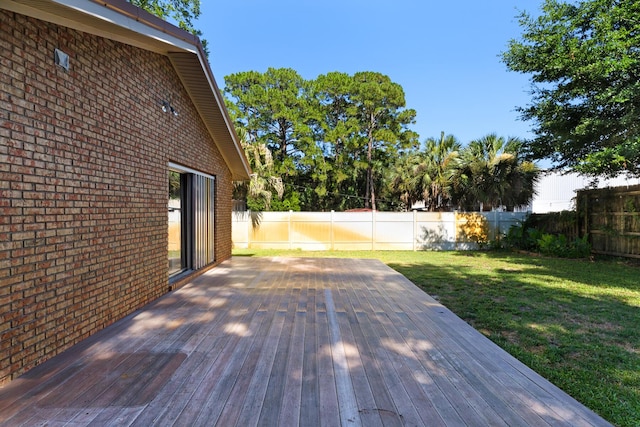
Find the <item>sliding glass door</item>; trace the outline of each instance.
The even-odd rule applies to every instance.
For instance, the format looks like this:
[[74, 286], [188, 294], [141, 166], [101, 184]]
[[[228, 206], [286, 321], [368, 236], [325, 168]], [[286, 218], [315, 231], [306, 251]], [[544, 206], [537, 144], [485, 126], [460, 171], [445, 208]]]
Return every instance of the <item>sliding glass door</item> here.
[[185, 230], [187, 213], [184, 209], [186, 200], [185, 190], [187, 186], [186, 180], [187, 176], [174, 170], [169, 170], [169, 191], [168, 214], [168, 263], [169, 275], [173, 275], [186, 269], [186, 259], [185, 255], [186, 243], [184, 239], [186, 236]]
[[168, 269], [170, 277], [184, 271], [199, 269], [215, 261], [215, 178], [181, 166], [170, 164], [169, 177], [168, 228]]

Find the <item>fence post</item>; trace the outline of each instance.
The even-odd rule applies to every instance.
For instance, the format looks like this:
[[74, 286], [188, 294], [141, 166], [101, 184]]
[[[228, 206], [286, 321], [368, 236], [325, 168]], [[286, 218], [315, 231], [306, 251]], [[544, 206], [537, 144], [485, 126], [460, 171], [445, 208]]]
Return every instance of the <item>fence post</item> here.
[[251, 234], [253, 230], [252, 223], [253, 223], [252, 219], [252, 215], [253, 215], [251, 210], [248, 211], [248, 216], [245, 216], [246, 221], [247, 235], [247, 248], [251, 250]]
[[332, 251], [335, 250], [335, 246], [334, 241], [335, 241], [334, 232], [334, 215], [335, 211], [331, 209], [330, 220], [330, 246]]
[[417, 211], [413, 209], [413, 238], [412, 245], [413, 251], [417, 251], [417, 233], [418, 235], [417, 228]]
[[289, 249], [292, 249], [293, 247], [292, 225], [292, 215], [293, 211], [291, 210], [289, 210], [288, 230], [289, 240]]
[[457, 211], [453, 210], [453, 216], [454, 234], [453, 236], [454, 240], [454, 249], [458, 251], [458, 216]]
[[592, 221], [592, 216], [591, 214], [593, 210], [593, 196], [589, 193], [585, 192], [585, 210], [586, 220], [585, 231], [589, 236], [589, 241], [592, 246], [592, 250], [594, 247], [594, 237], [593, 233], [594, 225]]
[[371, 211], [372, 215], [372, 229], [371, 246], [372, 250], [375, 250], [376, 230], [376, 211], [374, 210]]

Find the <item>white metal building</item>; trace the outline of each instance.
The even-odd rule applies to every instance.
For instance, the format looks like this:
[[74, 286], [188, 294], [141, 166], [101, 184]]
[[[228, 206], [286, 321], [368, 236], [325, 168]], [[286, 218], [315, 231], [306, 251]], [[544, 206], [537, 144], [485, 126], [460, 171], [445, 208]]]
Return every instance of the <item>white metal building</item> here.
[[536, 186], [536, 194], [532, 202], [531, 209], [532, 213], [539, 213], [556, 212], [564, 210], [571, 210], [575, 208], [575, 203], [576, 191], [585, 188], [599, 188], [624, 186], [640, 184], [640, 178], [634, 178], [630, 179], [625, 176], [620, 176], [612, 179], [600, 178], [594, 181], [594, 178], [583, 176], [576, 173], [550, 172], [543, 172]]

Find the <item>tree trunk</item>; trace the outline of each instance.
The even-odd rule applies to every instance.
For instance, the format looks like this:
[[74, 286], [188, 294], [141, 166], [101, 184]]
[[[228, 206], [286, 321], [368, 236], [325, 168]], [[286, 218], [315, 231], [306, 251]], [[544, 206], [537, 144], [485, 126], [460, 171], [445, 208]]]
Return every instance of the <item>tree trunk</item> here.
[[370, 189], [370, 196], [371, 208], [372, 210], [376, 210], [375, 189], [375, 185], [373, 175], [373, 170], [371, 166], [369, 166], [368, 171], [368, 180], [369, 184], [368, 185]]
[[368, 144], [367, 159], [368, 163], [367, 174], [367, 205], [369, 205], [369, 197], [370, 199], [370, 206], [372, 210], [376, 211], [375, 192], [375, 188], [373, 176], [373, 166], [372, 162], [373, 144], [373, 130], [375, 126], [375, 117], [374, 113], [371, 113], [370, 118], [370, 123], [368, 131]]
[[369, 172], [370, 168], [368, 168], [367, 171], [367, 173], [365, 185], [366, 189], [365, 196], [365, 208], [370, 208], [370, 195], [369, 176]]
[[280, 158], [280, 162], [284, 163], [287, 156], [287, 124], [285, 120], [281, 119], [279, 122], [278, 136], [280, 145], [280, 154], [279, 152]]

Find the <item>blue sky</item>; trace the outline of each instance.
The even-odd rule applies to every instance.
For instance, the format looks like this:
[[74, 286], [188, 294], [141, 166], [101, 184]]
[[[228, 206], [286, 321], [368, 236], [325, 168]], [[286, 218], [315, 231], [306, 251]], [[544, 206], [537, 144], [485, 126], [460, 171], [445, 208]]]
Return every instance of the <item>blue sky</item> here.
[[295, 69], [307, 80], [332, 71], [348, 72], [369, 71], [381, 72], [403, 87], [408, 108], [417, 110], [417, 121], [411, 128], [420, 134], [420, 141], [439, 136], [441, 131], [455, 135], [463, 144], [492, 132], [502, 136], [531, 137], [531, 123], [520, 121], [514, 107], [530, 103], [528, 76], [508, 71], [498, 56], [505, 50], [510, 39], [520, 37], [521, 31], [516, 18], [521, 10], [537, 15], [543, 0], [465, 0], [444, 2], [427, 0], [314, 0], [254, 0], [212, 1], [203, 0], [202, 13], [197, 25], [209, 43], [210, 63], [219, 86], [224, 88], [224, 77], [232, 73], [252, 70], [263, 72], [269, 67]]

